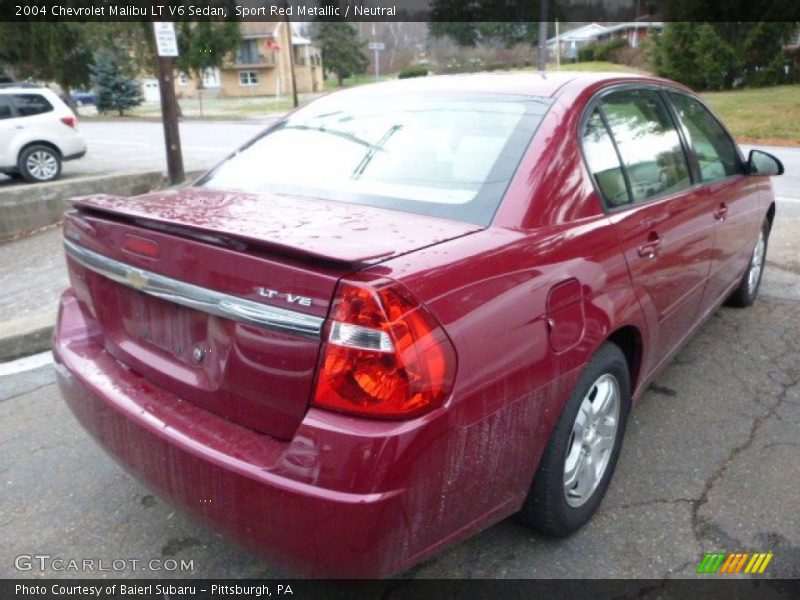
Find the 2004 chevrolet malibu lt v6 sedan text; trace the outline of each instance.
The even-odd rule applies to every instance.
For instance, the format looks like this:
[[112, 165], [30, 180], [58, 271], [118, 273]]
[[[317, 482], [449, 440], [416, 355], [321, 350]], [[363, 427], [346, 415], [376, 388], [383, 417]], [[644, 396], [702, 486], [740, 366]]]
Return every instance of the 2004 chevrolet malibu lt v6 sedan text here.
[[563, 536], [579, 528], [597, 510], [614, 471], [631, 405], [691, 334], [723, 302], [748, 307], [757, 295], [775, 207], [770, 178], [784, 169], [775, 158], [754, 150], [746, 161], [720, 121], [689, 90], [668, 81], [639, 76], [560, 74], [436, 77], [368, 86], [326, 96], [282, 119], [189, 187], [127, 199], [103, 195], [76, 198], [63, 226], [71, 287], [62, 297], [54, 345], [62, 394], [81, 423], [122, 465], [164, 496], [279, 564], [317, 576], [373, 577], [393, 574], [514, 513], [540, 531]]

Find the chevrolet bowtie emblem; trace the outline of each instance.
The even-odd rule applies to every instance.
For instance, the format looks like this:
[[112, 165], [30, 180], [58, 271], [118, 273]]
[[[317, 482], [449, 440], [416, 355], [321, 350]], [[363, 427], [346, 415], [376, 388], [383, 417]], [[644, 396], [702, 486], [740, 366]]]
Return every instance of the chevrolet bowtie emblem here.
[[145, 288], [149, 283], [148, 278], [144, 274], [139, 271], [130, 271], [125, 275], [125, 280], [128, 285], [138, 290]]

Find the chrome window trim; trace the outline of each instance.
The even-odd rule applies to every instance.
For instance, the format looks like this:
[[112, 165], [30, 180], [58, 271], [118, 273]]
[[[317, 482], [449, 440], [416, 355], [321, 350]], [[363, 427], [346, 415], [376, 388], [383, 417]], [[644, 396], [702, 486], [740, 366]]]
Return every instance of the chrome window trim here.
[[320, 338], [324, 319], [283, 308], [271, 306], [180, 281], [120, 262], [64, 239], [65, 252], [72, 258], [86, 268], [116, 282], [149, 295], [210, 314], [248, 324], [260, 326], [282, 332], [286, 332], [313, 338]]

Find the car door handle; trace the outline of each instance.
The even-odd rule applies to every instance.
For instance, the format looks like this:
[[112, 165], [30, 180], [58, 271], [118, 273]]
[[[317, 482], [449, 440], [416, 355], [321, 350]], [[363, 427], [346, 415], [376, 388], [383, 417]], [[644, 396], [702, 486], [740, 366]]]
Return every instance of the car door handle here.
[[637, 249], [638, 254], [640, 257], [647, 258], [651, 260], [656, 258], [660, 252], [662, 240], [654, 231], [649, 235], [647, 244], [640, 245]]
[[721, 203], [719, 207], [714, 211], [714, 218], [719, 221], [724, 221], [727, 216], [729, 211], [728, 207], [725, 203]]

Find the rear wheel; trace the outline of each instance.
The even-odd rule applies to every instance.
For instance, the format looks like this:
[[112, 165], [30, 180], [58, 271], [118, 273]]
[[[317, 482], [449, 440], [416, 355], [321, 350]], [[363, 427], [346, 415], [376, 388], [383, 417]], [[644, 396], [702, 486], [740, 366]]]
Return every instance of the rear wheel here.
[[58, 152], [51, 147], [37, 144], [25, 148], [20, 154], [18, 162], [18, 169], [24, 179], [30, 182], [42, 182], [51, 181], [57, 178], [61, 172], [61, 160]]
[[769, 233], [769, 224], [766, 220], [763, 224], [751, 256], [750, 261], [739, 285], [731, 294], [726, 301], [727, 306], [739, 307], [742, 308], [751, 306], [756, 300], [760, 286], [766, 255]]
[[562, 412], [520, 514], [525, 522], [541, 532], [561, 536], [572, 533], [586, 523], [596, 511], [605, 493], [616, 465], [623, 438], [630, 405], [630, 380], [627, 362], [621, 350], [615, 344], [607, 343], [600, 348], [587, 365]]

